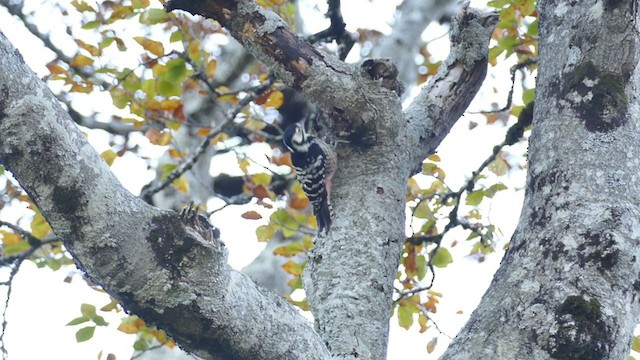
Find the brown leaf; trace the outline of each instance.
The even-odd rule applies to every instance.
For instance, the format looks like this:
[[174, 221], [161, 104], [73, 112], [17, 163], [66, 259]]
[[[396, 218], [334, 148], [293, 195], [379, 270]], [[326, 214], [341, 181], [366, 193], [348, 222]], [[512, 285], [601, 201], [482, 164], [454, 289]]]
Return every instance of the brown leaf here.
[[251, 220], [255, 220], [262, 219], [262, 217], [258, 212], [254, 211], [247, 211], [241, 215], [242, 218]]

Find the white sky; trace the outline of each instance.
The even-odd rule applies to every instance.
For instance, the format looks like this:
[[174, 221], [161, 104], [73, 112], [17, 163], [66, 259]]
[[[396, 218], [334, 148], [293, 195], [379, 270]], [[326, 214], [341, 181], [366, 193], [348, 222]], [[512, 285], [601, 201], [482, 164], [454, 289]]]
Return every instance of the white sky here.
[[[37, 269], [32, 263], [25, 263], [14, 281], [14, 288], [7, 318], [8, 324], [6, 337], [9, 359], [96, 359], [99, 352], [114, 353], [118, 359], [128, 359], [132, 352], [131, 346], [136, 337], [115, 330], [123, 314], [103, 313], [111, 329], [97, 328], [94, 339], [81, 344], [76, 343], [74, 334], [81, 326], [65, 327], [66, 323], [80, 314], [80, 303], [90, 303], [100, 307], [108, 302], [108, 297], [85, 286], [78, 274], [70, 284], [62, 281], [73, 268], [68, 268], [55, 272], [45, 269]], [[489, 255], [484, 263], [465, 257], [471, 248], [464, 243], [467, 233], [454, 232], [445, 238], [443, 245], [449, 247], [453, 240], [458, 240], [458, 245], [451, 249], [455, 261], [448, 268], [437, 270], [434, 290], [444, 294], [437, 313], [432, 316], [444, 333], [454, 336], [478, 303], [502, 257], [502, 251]], [[447, 173], [447, 184], [453, 188], [459, 187], [470, 173], [489, 155], [493, 146], [503, 140], [506, 127], [499, 125], [483, 126], [484, 117], [467, 115], [459, 121], [437, 152], [445, 160], [442, 166]], [[261, 222], [242, 220], [239, 216], [246, 208], [231, 207], [213, 221], [221, 227], [223, 236], [229, 233], [226, 244], [230, 251], [230, 264], [238, 270], [246, 265], [259, 253], [263, 245], [256, 243], [254, 230]], [[409, 356], [433, 360], [444, 351], [448, 342], [446, 337], [441, 335], [434, 354], [426, 355], [426, 344], [435, 334], [431, 331], [420, 335], [415, 327], [407, 331], [397, 326], [397, 320], [392, 318], [389, 351], [389, 360], [405, 359]], [[387, 23], [397, 1], [350, 0], [343, 2], [343, 12], [347, 23], [352, 30], [358, 27], [378, 28], [386, 32], [390, 28], [379, 25]], [[21, 51], [27, 63], [42, 76], [47, 73], [44, 64], [52, 58], [47, 55], [43, 56], [41, 45], [4, 12], [0, 9], [0, 28]], [[490, 220], [504, 232], [504, 238], [498, 248], [508, 241], [517, 221], [523, 193], [508, 190], [497, 194], [491, 205]], [[128, 190], [137, 191], [152, 178], [153, 174], [139, 170], [147, 167], [143, 161], [130, 156], [116, 160], [113, 169]], [[496, 72], [491, 72], [485, 88], [469, 110], [489, 109], [491, 101], [505, 102], [507, 89], [501, 89], [495, 95], [490, 85], [508, 84], [508, 70], [504, 69]], [[524, 183], [524, 172], [517, 172], [501, 180], [511, 188], [521, 188]], [[92, 130], [91, 142], [99, 152], [108, 148], [108, 137]], [[471, 131], [467, 130], [470, 118], [482, 125]], [[442, 52], [447, 53], [447, 39], [441, 39], [440, 44]], [[509, 151], [519, 156], [525, 152], [524, 146]], [[0, 219], [11, 220], [12, 214], [0, 212]], [[376, 10], [364, 16], [358, 16], [364, 8]], [[4, 293], [0, 290], [0, 303], [4, 303]], [[317, 1], [318, 5], [324, 7], [326, 1]], [[216, 222], [221, 217], [226, 220]]]

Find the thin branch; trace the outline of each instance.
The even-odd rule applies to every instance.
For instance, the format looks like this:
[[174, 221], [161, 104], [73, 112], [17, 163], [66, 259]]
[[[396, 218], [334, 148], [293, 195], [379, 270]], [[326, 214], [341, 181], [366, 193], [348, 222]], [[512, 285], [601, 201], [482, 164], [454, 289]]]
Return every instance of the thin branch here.
[[[23, 11], [23, 1], [18, 1], [13, 3], [9, 0], [0, 0], [0, 5], [7, 9], [10, 14], [19, 18], [27, 30], [34, 36], [43, 42], [44, 46], [54, 53], [57, 59], [65, 63], [75, 72], [85, 78], [90, 78], [94, 77], [95, 73], [91, 71], [87, 71], [84, 67], [71, 66], [74, 57], [66, 55], [63, 51], [52, 42], [49, 35], [42, 32], [38, 29], [37, 25], [30, 21], [27, 16]], [[110, 84], [102, 79], [93, 79], [104, 89], [108, 88]]]
[[420, 304], [417, 305], [422, 314], [432, 323], [437, 331], [438, 331], [440, 335], [444, 335], [450, 339], [452, 339], [452, 337], [441, 330], [436, 322], [428, 315], [428, 311], [424, 305]]
[[454, 200], [454, 206], [448, 216], [449, 222], [445, 227], [441, 233], [431, 236], [412, 236], [405, 241], [415, 245], [434, 243], [439, 247], [440, 241], [447, 232], [457, 226], [461, 226], [466, 229], [477, 232], [481, 236], [483, 236], [479, 229], [475, 228], [466, 222], [459, 219], [457, 214], [459, 205], [461, 198], [464, 193], [473, 191], [478, 176], [490, 163], [494, 161], [505, 146], [509, 146], [514, 144], [523, 136], [525, 128], [529, 126], [532, 120], [534, 103], [532, 101], [523, 109], [518, 118], [518, 121], [508, 129], [503, 142], [493, 148], [492, 153], [472, 174], [463, 186], [457, 192], [449, 192], [442, 197], [441, 202], [446, 205], [449, 200]]
[[131, 357], [131, 360], [136, 359], [143, 355], [145, 353], [149, 351], [153, 351], [153, 350], [161, 348], [167, 344], [168, 340], [165, 340], [165, 341], [161, 343], [150, 347], [146, 349]]
[[328, 10], [325, 16], [330, 19], [330, 24], [328, 28], [308, 37], [308, 41], [311, 43], [320, 42], [318, 41], [328, 42], [335, 40], [339, 47], [339, 59], [344, 60], [355, 43], [355, 37], [345, 30], [346, 26], [341, 11], [341, 0], [327, 0], [328, 6]]
[[196, 149], [189, 159], [181, 164], [175, 169], [163, 180], [155, 180], [144, 188], [139, 196], [147, 200], [154, 194], [162, 190], [185, 173], [192, 168], [197, 161], [206, 151], [209, 147], [212, 139], [227, 128], [233, 121], [243, 108], [265, 91], [273, 84], [274, 79], [271, 76], [268, 80], [261, 84], [253, 91], [239, 101], [230, 111], [226, 119], [219, 124], [210, 132]]
[[528, 59], [511, 67], [510, 71], [511, 79], [511, 87], [508, 95], [506, 104], [503, 108], [495, 110], [490, 110], [475, 112], [468, 112], [471, 114], [486, 114], [499, 113], [507, 111], [511, 109], [513, 99], [513, 95], [515, 86], [515, 82], [516, 72], [526, 67], [537, 63], [537, 58], [528, 58]]

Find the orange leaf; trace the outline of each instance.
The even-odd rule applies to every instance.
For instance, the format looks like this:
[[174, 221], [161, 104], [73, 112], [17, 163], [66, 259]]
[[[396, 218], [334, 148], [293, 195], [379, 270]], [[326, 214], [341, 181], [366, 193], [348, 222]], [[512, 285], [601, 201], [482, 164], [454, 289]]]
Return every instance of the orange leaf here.
[[309, 203], [309, 202], [308, 198], [304, 197], [300, 198], [301, 197], [292, 197], [290, 201], [290, 207], [296, 210], [302, 210], [306, 209]]
[[211, 131], [211, 129], [209, 128], [200, 128], [196, 133], [197, 136], [208, 136]]
[[247, 211], [240, 216], [245, 219], [256, 220], [261, 219], [262, 217], [258, 212], [254, 211]]

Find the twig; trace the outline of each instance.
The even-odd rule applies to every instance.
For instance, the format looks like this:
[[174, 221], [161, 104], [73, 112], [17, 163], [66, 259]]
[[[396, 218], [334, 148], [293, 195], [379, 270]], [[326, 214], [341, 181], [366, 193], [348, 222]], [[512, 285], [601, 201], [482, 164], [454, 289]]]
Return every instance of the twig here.
[[192, 168], [197, 161], [206, 151], [210, 145], [212, 139], [227, 128], [233, 121], [243, 108], [265, 91], [272, 85], [274, 80], [271, 76], [267, 81], [255, 88], [255, 90], [244, 97], [230, 111], [226, 119], [220, 123], [210, 132], [196, 149], [189, 159], [181, 164], [176, 168], [163, 180], [155, 180], [144, 188], [139, 196], [146, 200], [150, 200], [152, 195], [162, 190], [185, 173]]
[[428, 314], [428, 310], [423, 305], [419, 304], [417, 306], [421, 312], [427, 319], [429, 321], [433, 324], [435, 328], [439, 333], [440, 334], [452, 339], [452, 337], [441, 330], [438, 325]]
[[334, 39], [339, 46], [339, 59], [344, 60], [355, 43], [355, 39], [354, 36], [345, 30], [346, 26], [340, 8], [341, 7], [340, 0], [327, 0], [328, 6], [328, 10], [325, 16], [330, 19], [330, 24], [328, 28], [313, 35], [309, 36], [307, 40], [312, 43], [321, 41], [328, 42]]
[[162, 347], [166, 345], [168, 341], [169, 340], [165, 340], [165, 341], [161, 343], [150, 347], [146, 349], [131, 357], [131, 360], [136, 359], [145, 353], [145, 352], [154, 350]]
[[457, 226], [462, 226], [469, 230], [475, 231], [482, 235], [480, 231], [460, 220], [457, 215], [459, 205], [461, 198], [464, 193], [473, 191], [477, 177], [490, 163], [494, 161], [505, 146], [509, 146], [515, 144], [523, 135], [525, 128], [531, 124], [532, 120], [534, 103], [532, 101], [523, 109], [518, 118], [518, 121], [508, 129], [503, 142], [493, 148], [492, 153], [472, 174], [465, 184], [457, 192], [449, 192], [442, 197], [441, 202], [445, 205], [451, 198], [454, 202], [454, 207], [449, 214], [449, 222], [441, 233], [433, 236], [413, 236], [405, 240], [414, 245], [420, 245], [424, 243], [435, 243], [438, 247], [442, 238], [448, 231]]
[[499, 113], [504, 112], [510, 109], [512, 105], [515, 82], [516, 71], [520, 70], [526, 67], [537, 63], [537, 58], [528, 58], [528, 59], [511, 67], [510, 71], [511, 77], [511, 87], [507, 99], [507, 103], [503, 108], [495, 110], [488, 110], [476, 112], [468, 112], [471, 114], [486, 114]]

